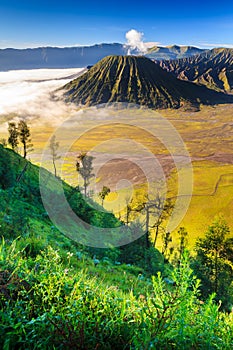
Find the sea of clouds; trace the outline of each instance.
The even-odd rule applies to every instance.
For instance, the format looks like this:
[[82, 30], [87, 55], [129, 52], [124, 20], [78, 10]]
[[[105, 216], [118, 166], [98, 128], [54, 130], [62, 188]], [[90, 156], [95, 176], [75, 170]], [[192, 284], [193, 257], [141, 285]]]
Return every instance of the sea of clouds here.
[[74, 68], [70, 69], [46, 69], [24, 70], [19, 70], [4, 72], [0, 72], [0, 131], [6, 130], [8, 121], [13, 120], [17, 121], [20, 117], [30, 121], [33, 124], [46, 122], [58, 124], [60, 123], [61, 117], [63, 119], [77, 110], [74, 105], [65, 103], [60, 99], [58, 100], [53, 98], [52, 94], [71, 80], [81, 74], [84, 69], [80, 68]]

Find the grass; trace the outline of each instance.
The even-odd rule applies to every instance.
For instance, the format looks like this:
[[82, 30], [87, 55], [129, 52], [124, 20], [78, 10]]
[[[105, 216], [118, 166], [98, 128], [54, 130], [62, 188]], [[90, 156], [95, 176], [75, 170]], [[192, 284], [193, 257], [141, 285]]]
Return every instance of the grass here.
[[186, 214], [180, 225], [185, 227], [189, 233], [189, 245], [193, 246], [197, 237], [203, 236], [208, 226], [208, 222], [212, 221], [214, 217], [223, 215], [231, 230], [233, 229], [233, 214], [232, 210], [233, 200], [232, 202], [233, 194], [233, 165], [227, 164], [223, 165], [215, 162], [205, 161], [198, 162], [193, 162], [194, 179], [192, 199], [190, 205]]

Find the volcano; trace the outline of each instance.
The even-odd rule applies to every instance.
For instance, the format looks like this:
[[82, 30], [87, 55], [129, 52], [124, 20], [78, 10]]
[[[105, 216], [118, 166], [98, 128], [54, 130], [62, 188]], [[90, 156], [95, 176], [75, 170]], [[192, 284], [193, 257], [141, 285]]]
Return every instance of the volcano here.
[[224, 93], [211, 90], [204, 86], [200, 86], [194, 83], [180, 80], [175, 77], [172, 73], [168, 72], [146, 57], [140, 56], [107, 56], [92, 67], [86, 73], [70, 82], [63, 87], [63, 94], [65, 101], [84, 106], [92, 106], [105, 103], [123, 102], [132, 103], [154, 109], [174, 108], [178, 108], [187, 106], [212, 105], [224, 103], [233, 103], [233, 97]]

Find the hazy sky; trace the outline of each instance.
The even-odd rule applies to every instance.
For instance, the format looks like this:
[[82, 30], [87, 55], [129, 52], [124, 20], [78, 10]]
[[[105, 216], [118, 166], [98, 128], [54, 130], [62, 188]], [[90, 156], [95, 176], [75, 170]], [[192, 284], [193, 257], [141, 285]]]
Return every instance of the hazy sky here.
[[174, 44], [187, 44], [205, 47], [222, 46], [233, 46], [233, 0], [212, 1], [208, 0], [184, 1], [167, 0], [141, 1], [124, 0], [112, 1], [102, 1], [42, 0], [38, 1], [30, 0], [0, 0], [0, 47], [30, 47], [50, 45], [56, 46], [87, 45], [104, 42], [125, 42], [125, 33], [132, 28], [144, 33], [144, 40], [148, 42], [159, 42], [163, 45]]

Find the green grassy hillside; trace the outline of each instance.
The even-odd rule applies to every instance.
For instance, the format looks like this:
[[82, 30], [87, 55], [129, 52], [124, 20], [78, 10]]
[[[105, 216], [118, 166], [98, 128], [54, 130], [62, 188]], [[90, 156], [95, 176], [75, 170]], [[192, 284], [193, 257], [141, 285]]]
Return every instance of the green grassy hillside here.
[[[43, 205], [40, 193], [39, 178], [39, 168], [23, 158], [11, 150], [7, 149], [0, 145], [0, 194], [1, 198], [0, 207], [1, 208], [0, 219], [2, 219], [1, 231], [10, 238], [19, 234], [26, 233], [30, 227], [36, 224], [47, 227], [52, 225], [46, 212]], [[64, 192], [72, 210], [79, 215], [82, 220], [98, 227], [115, 227], [120, 225], [117, 219], [111, 214], [101, 211], [97, 211], [87, 204], [79, 190], [76, 190], [64, 182], [62, 182]], [[49, 196], [56, 196], [59, 201], [59, 196], [54, 188], [49, 187], [53, 182], [49, 180], [54, 176], [44, 169], [44, 173], [48, 176], [46, 190]]]

